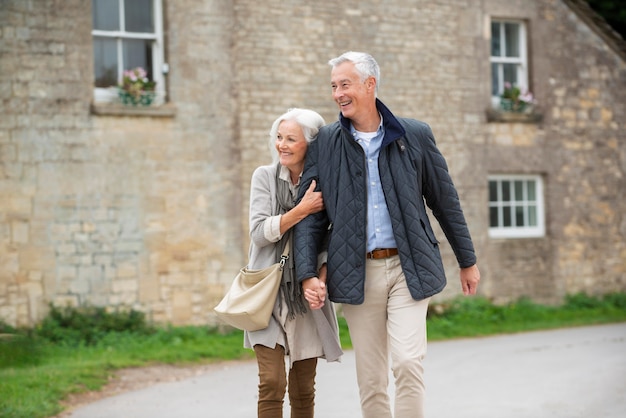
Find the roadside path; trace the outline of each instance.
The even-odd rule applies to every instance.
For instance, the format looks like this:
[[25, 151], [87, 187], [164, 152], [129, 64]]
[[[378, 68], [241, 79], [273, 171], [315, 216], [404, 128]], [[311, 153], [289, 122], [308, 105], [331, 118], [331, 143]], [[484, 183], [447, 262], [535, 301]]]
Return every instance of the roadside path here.
[[[428, 354], [425, 362], [427, 391], [426, 416], [432, 418], [626, 418], [626, 323], [616, 324], [564, 329], [429, 343]], [[252, 361], [227, 363], [212, 368], [205, 373], [174, 382], [168, 382], [106, 398], [78, 408], [62, 415], [71, 418], [249, 418], [256, 416], [256, 363]], [[347, 351], [340, 363], [319, 362], [317, 382], [316, 416], [322, 418], [361, 418], [352, 351]], [[285, 404], [285, 417], [290, 408]]]

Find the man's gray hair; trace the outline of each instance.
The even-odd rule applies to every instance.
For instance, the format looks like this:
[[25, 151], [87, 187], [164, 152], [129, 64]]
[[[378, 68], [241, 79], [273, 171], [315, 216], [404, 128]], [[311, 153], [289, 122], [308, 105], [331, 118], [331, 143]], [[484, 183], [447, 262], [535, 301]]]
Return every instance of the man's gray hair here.
[[276, 148], [276, 140], [280, 123], [284, 121], [295, 121], [302, 129], [305, 138], [308, 144], [315, 139], [320, 129], [325, 123], [325, 122], [322, 116], [313, 110], [298, 108], [290, 108], [287, 112], [278, 117], [273, 123], [269, 133], [269, 146], [273, 164], [278, 163], [279, 158]]
[[374, 58], [369, 54], [362, 52], [348, 51], [337, 57], [329, 60], [328, 64], [334, 68], [345, 62], [353, 62], [356, 70], [359, 75], [362, 82], [364, 82], [370, 76], [375, 78], [376, 82], [376, 94], [378, 91], [378, 87], [380, 83], [380, 67]]

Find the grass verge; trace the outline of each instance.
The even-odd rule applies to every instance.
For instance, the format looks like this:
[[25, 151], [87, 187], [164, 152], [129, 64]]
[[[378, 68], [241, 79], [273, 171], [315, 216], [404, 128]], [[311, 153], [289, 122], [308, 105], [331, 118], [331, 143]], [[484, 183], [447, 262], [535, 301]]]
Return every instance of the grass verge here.
[[[0, 323], [0, 380], [0, 418], [45, 418], [59, 413], [62, 409], [60, 402], [70, 393], [100, 389], [116, 369], [160, 363], [182, 365], [207, 363], [224, 360], [254, 358], [251, 351], [242, 348], [242, 331], [223, 333], [204, 327], [152, 327], [146, 323], [142, 314], [135, 312], [106, 313], [102, 308], [60, 309], [52, 308], [50, 315], [35, 329], [17, 330]], [[429, 341], [498, 334], [626, 321], [626, 293], [615, 293], [596, 298], [580, 294], [567, 297], [561, 306], [538, 305], [525, 298], [507, 305], [495, 305], [483, 298], [460, 298], [441, 304], [433, 304], [429, 310], [428, 325]], [[345, 320], [339, 316], [340, 338], [345, 349], [352, 348]]]

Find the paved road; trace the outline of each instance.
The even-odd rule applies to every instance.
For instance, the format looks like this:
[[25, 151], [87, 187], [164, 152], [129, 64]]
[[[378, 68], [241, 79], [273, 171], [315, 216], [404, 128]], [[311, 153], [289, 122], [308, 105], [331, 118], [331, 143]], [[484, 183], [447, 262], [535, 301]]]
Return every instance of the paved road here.
[[[626, 323], [618, 324], [546, 331], [482, 338], [429, 343], [429, 352], [425, 362], [427, 390], [427, 418], [626, 418]], [[78, 409], [71, 414], [71, 418], [251, 418], [256, 417], [256, 362], [226, 363], [207, 374], [176, 382], [165, 383], [101, 400]], [[320, 362], [318, 367], [316, 416], [322, 418], [361, 418], [354, 370], [354, 355], [348, 350], [340, 364]], [[284, 416], [289, 417], [287, 404]]]

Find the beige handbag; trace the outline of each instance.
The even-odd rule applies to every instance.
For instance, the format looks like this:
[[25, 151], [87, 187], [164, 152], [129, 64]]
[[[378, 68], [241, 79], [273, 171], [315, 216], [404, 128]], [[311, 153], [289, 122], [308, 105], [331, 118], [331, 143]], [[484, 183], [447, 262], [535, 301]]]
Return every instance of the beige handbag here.
[[254, 331], [266, 328], [269, 324], [282, 278], [283, 268], [289, 256], [290, 244], [288, 240], [280, 261], [267, 268], [258, 270], [251, 270], [245, 267], [240, 270], [227, 293], [214, 310], [217, 316], [226, 323], [236, 328], [248, 331]]

